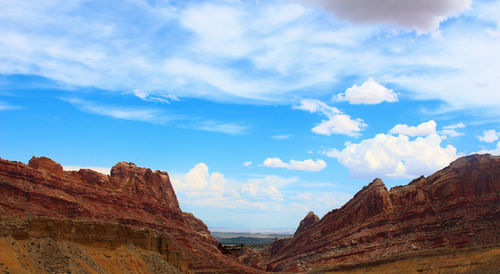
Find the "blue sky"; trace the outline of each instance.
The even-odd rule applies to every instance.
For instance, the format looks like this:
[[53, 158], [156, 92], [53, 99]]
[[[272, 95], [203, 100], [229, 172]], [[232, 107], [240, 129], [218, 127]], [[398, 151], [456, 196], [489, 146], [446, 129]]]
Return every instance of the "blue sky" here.
[[131, 161], [141, 166], [169, 171], [183, 211], [192, 212], [213, 228], [252, 229], [295, 228], [309, 210], [321, 215], [342, 205], [375, 177], [381, 177], [389, 187], [409, 182], [412, 178], [433, 173], [460, 156], [478, 152], [500, 154], [500, 1], [459, 0], [417, 1], [319, 0], [311, 1], [54, 1], [0, 1], [0, 150], [0, 158], [27, 162], [33, 155], [50, 157], [69, 170], [87, 166], [106, 173], [117, 161]]

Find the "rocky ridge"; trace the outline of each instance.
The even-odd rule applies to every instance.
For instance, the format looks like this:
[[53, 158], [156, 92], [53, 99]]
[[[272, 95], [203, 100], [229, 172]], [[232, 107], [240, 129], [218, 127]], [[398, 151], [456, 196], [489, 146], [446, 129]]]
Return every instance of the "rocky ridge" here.
[[186, 262], [188, 270], [180, 269], [185, 272], [194, 271], [229, 271], [237, 273], [251, 273], [257, 271], [239, 263], [219, 250], [217, 241], [212, 236], [204, 223], [189, 213], [182, 212], [170, 181], [168, 173], [138, 167], [131, 163], [120, 162], [113, 167], [109, 176], [87, 169], [76, 171], [64, 171], [61, 165], [45, 157], [33, 157], [27, 164], [0, 159], [0, 216], [11, 216], [25, 218], [40, 216], [61, 219], [82, 220], [99, 223], [113, 223], [139, 229], [144, 228], [150, 229], [166, 235], [169, 239], [168, 253], [176, 253]]
[[428, 177], [421, 177], [404, 186], [397, 186], [388, 191], [381, 179], [376, 179], [360, 191], [345, 205], [328, 213], [317, 222], [310, 212], [300, 224], [293, 238], [277, 240], [261, 253], [253, 256], [247, 252], [244, 261], [254, 266], [271, 271], [305, 272], [321, 267], [343, 264], [363, 263], [440, 248], [460, 249], [469, 247], [499, 245], [500, 238], [500, 157], [488, 155], [473, 155], [457, 159], [447, 167]]

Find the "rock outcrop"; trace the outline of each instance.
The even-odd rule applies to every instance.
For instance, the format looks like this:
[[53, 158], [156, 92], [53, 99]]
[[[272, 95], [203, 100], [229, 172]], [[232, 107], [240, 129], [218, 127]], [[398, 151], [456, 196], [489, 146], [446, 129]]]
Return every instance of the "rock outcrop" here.
[[109, 176], [87, 169], [76, 171], [64, 171], [61, 165], [45, 157], [33, 157], [28, 165], [0, 159], [0, 216], [12, 216], [25, 218], [33, 216], [40, 216], [61, 219], [81, 220], [121, 224], [135, 228], [147, 228], [169, 236], [169, 252], [177, 252], [187, 263], [190, 270], [244, 272], [256, 272], [252, 268], [242, 265], [229, 256], [225, 255], [217, 248], [218, 243], [211, 235], [205, 224], [191, 214], [182, 212], [167, 173], [138, 167], [131, 163], [120, 162], [113, 167]]
[[363, 263], [440, 248], [449, 248], [454, 249], [496, 245], [500, 244], [500, 157], [488, 155], [472, 155], [458, 159], [447, 167], [426, 178], [421, 177], [404, 186], [399, 186], [388, 190], [380, 179], [376, 179], [360, 191], [345, 205], [328, 213], [318, 221], [309, 213], [298, 228], [293, 238], [277, 240], [259, 255], [262, 259], [258, 262], [249, 258], [245, 259], [253, 265], [272, 271], [286, 271], [297, 272], [310, 271], [316, 268], [341, 264]]
[[299, 225], [295, 233], [294, 232], [294, 237], [298, 236], [301, 233], [312, 227], [318, 222], [319, 222], [319, 217], [316, 215], [312, 212], [313, 211], [309, 212], [299, 224]]
[[[0, 224], [0, 262], [7, 261], [6, 257], [22, 257], [23, 259], [16, 264], [14, 259], [10, 264], [11, 271], [20, 272], [28, 271], [33, 272], [65, 273], [72, 272], [86, 272], [84, 271], [70, 271], [87, 268], [95, 272], [107, 272], [106, 263], [99, 264], [98, 259], [84, 251], [85, 247], [89, 247], [102, 250], [96, 253], [120, 253], [114, 251], [123, 246], [129, 251], [129, 256], [139, 261], [144, 261], [144, 255], [150, 253], [150, 260], [156, 259], [157, 270], [168, 273], [190, 273], [187, 261], [176, 251], [170, 249], [171, 240], [167, 234], [144, 228], [137, 229], [124, 225], [113, 223], [64, 219], [57, 219], [45, 217], [29, 217], [25, 218], [13, 217], [0, 217]], [[124, 268], [118, 270], [133, 272], [140, 269], [151, 272], [154, 265], [144, 263]], [[25, 248], [15, 247], [16, 244], [24, 242]], [[1, 240], [5, 243], [2, 249]], [[10, 242], [6, 246], [5, 242]], [[15, 266], [19, 270], [14, 270]], [[8, 272], [8, 268], [3, 270]]]

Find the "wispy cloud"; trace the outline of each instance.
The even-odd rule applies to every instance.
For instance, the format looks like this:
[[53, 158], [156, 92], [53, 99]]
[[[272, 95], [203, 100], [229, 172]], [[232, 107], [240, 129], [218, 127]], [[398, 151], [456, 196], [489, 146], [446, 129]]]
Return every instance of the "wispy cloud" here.
[[83, 112], [110, 117], [117, 119], [145, 122], [163, 125], [171, 122], [171, 125], [183, 128], [187, 128], [211, 132], [217, 132], [232, 135], [238, 135], [245, 134], [248, 130], [250, 126], [245, 126], [235, 123], [223, 122], [215, 120], [206, 119], [192, 118], [187, 115], [168, 114], [163, 110], [155, 108], [143, 108], [118, 106], [103, 104], [77, 98], [61, 98], [61, 100], [68, 102]]
[[20, 109], [21, 107], [13, 105], [11, 105], [7, 103], [0, 101], [0, 111], [4, 111]]
[[145, 91], [137, 89], [136, 88], [133, 92], [135, 96], [145, 101], [147, 101], [165, 103], [169, 104], [171, 102], [180, 100], [177, 96], [170, 94], [163, 95], [153, 96], [149, 93]]
[[189, 126], [188, 127], [195, 129], [212, 132], [218, 132], [227, 134], [232, 135], [239, 135], [247, 133], [249, 126], [242, 125], [234, 123], [228, 123], [217, 121], [210, 120], [206, 120], [198, 123], [193, 123]]
[[277, 135], [271, 136], [272, 139], [279, 140], [289, 139], [292, 135], [293, 134], [279, 134], [281, 135]]
[[317, 134], [325, 135], [329, 136], [333, 134], [341, 134], [351, 136], [359, 136], [361, 131], [367, 126], [362, 119], [353, 119], [348, 115], [343, 113], [335, 107], [332, 107], [321, 101], [314, 99], [302, 99], [298, 104], [293, 106], [293, 108], [310, 112], [311, 113], [319, 113], [327, 116], [328, 120], [323, 120], [310, 130]]
[[120, 119], [153, 123], [162, 124], [174, 119], [174, 117], [167, 116], [160, 109], [146, 108], [120, 107], [110, 105], [106, 105], [93, 102], [76, 98], [62, 98], [63, 101], [70, 103], [82, 111], [89, 113]]
[[[498, 26], [498, 1], [474, 1], [469, 11], [470, 0], [438, 1], [428, 6], [426, 1], [417, 1], [413, 10], [405, 4], [389, 5], [387, 1], [379, 5], [368, 14], [360, 16], [359, 12], [367, 11], [344, 1], [321, 1], [334, 14], [327, 20], [323, 11], [298, 2], [276, 1], [256, 4], [252, 1], [176, 4], [171, 2], [116, 1], [123, 8], [117, 9], [108, 8], [111, 4], [98, 1], [82, 2], [51, 1], [46, 3], [10, 1], [2, 1], [0, 49], [0, 72], [6, 74], [34, 74], [72, 85], [97, 87], [102, 89], [132, 92], [139, 90], [146, 92], [150, 100], [163, 99], [169, 96], [207, 98], [215, 100], [290, 102], [307, 89], [314, 98], [317, 92], [323, 94], [343, 81], [372, 78], [398, 88], [400, 92], [413, 98], [438, 99], [460, 108], [486, 106], [499, 110], [500, 95], [497, 91], [500, 81], [496, 71], [483, 69], [500, 63], [497, 38], [492, 35], [492, 26]], [[432, 30], [439, 26], [440, 35], [418, 35], [405, 29]], [[362, 19], [372, 22], [387, 22], [404, 28], [393, 28], [385, 24], [365, 26]], [[440, 22], [465, 11], [467, 15], [440, 26]], [[360, 1], [371, 6], [373, 1]], [[75, 32], [74, 26], [82, 26]], [[345, 19], [355, 22], [346, 24]], [[405, 16], [409, 12], [416, 16]]]

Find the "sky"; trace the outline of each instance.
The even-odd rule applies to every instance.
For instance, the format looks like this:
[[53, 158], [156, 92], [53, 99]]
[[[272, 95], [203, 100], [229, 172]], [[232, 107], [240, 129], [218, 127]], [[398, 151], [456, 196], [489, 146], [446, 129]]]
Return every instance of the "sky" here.
[[345, 203], [359, 190], [377, 177], [382, 179], [388, 188], [404, 184], [421, 175], [428, 176], [461, 156], [476, 153], [500, 155], [500, 0], [369, 0], [171, 1], [137, 0], [109, 1], [77, 0], [73, 1], [51, 0], [46, 1], [0, 0], [0, 158], [27, 163], [32, 156], [47, 156], [71, 170], [87, 167], [106, 173], [117, 162], [124, 161], [169, 173], [183, 211], [192, 212], [214, 230], [267, 231], [276, 230], [293, 231], [307, 212], [312, 211], [321, 216]]

